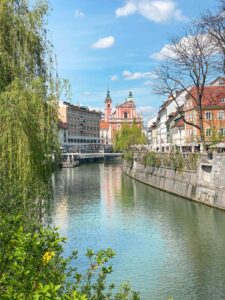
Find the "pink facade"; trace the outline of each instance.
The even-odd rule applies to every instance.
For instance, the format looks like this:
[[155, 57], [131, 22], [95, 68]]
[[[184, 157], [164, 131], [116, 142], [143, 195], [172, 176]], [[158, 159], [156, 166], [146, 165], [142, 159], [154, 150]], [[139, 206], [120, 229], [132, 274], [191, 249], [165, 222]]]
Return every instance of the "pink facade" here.
[[[136, 113], [136, 107], [133, 96], [131, 91], [130, 90], [129, 95], [125, 102], [120, 105], [118, 105], [114, 110], [112, 107], [112, 100], [110, 96], [110, 92], [108, 91], [107, 90], [107, 95], [105, 101], [105, 118], [100, 124], [100, 138], [102, 134], [102, 138], [103, 136], [103, 128], [104, 130], [104, 137], [105, 135], [105, 123], [109, 124], [108, 125], [107, 139], [108, 143], [105, 139], [102, 139], [102, 143], [106, 143], [112, 144], [113, 142], [113, 138], [117, 130], [119, 130], [123, 123], [124, 124], [132, 125], [134, 121], [140, 126], [142, 125], [142, 117]], [[101, 135], [101, 131], [102, 129], [102, 133]]]

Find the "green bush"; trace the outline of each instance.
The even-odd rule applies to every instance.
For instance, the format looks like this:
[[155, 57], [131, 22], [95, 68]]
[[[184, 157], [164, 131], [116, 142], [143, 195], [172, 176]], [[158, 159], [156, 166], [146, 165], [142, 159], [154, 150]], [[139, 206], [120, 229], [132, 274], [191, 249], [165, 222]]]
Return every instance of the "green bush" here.
[[131, 291], [128, 284], [123, 284], [117, 292], [114, 291], [115, 287], [113, 284], [109, 285], [106, 284], [106, 277], [112, 272], [112, 268], [109, 264], [109, 260], [115, 255], [111, 249], [101, 250], [95, 253], [91, 250], [87, 250], [86, 256], [90, 262], [85, 273], [79, 273], [75, 263], [77, 256], [77, 251], [73, 252], [70, 257], [66, 258], [62, 256], [65, 239], [60, 237], [57, 229], [35, 225], [28, 230], [25, 227], [22, 215], [5, 217], [5, 215], [1, 214], [0, 227], [1, 227], [0, 238], [1, 251], [0, 262], [0, 291], [1, 299], [37, 299], [35, 300], [57, 299], [96, 300], [117, 299], [131, 299], [135, 300], [139, 299], [138, 293]]
[[161, 160], [158, 154], [154, 152], [148, 152], [144, 157], [143, 162], [144, 160], [144, 164], [148, 166], [159, 167], [161, 164]]
[[124, 154], [123, 158], [128, 161], [133, 161], [134, 155], [133, 151], [129, 150], [127, 151], [125, 151]]
[[186, 169], [189, 170], [196, 170], [199, 158], [199, 155], [195, 153], [189, 153], [188, 155], [184, 156], [180, 153], [157, 153], [152, 151], [145, 154], [143, 159], [143, 163], [147, 166], [158, 167], [166, 167], [174, 169], [178, 171], [181, 171]]
[[178, 171], [180, 171], [184, 170], [185, 164], [185, 160], [182, 154], [178, 153], [174, 155], [173, 158], [173, 168]]

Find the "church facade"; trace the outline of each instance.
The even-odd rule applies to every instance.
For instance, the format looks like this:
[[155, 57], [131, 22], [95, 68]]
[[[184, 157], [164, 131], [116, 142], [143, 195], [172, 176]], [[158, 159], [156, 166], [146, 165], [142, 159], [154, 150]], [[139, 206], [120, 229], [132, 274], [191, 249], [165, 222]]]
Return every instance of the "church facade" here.
[[135, 101], [133, 97], [131, 90], [129, 94], [124, 103], [117, 105], [114, 109], [112, 106], [112, 100], [110, 95], [110, 91], [108, 89], [106, 97], [105, 102], [104, 116], [100, 122], [100, 136], [101, 144], [108, 145], [112, 145], [114, 136], [117, 131], [121, 128], [122, 124], [132, 125], [135, 121], [138, 126], [142, 126], [142, 116], [136, 112], [136, 108]]

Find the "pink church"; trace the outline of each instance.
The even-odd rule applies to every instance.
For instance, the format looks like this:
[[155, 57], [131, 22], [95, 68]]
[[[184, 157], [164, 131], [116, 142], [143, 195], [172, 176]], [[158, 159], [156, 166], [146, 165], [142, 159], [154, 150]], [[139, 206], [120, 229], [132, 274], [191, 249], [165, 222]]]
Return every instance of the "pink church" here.
[[142, 126], [142, 116], [138, 114], [137, 115], [135, 102], [131, 90], [129, 93], [128, 97], [125, 101], [125, 102], [119, 105], [114, 109], [112, 107], [112, 101], [109, 90], [108, 89], [107, 94], [105, 101], [105, 111], [104, 118], [100, 123], [100, 135], [101, 143], [104, 144], [113, 144], [113, 138], [115, 134], [115, 132], [119, 130], [122, 124], [126, 124], [131, 125], [134, 121], [139, 125], [137, 126]]

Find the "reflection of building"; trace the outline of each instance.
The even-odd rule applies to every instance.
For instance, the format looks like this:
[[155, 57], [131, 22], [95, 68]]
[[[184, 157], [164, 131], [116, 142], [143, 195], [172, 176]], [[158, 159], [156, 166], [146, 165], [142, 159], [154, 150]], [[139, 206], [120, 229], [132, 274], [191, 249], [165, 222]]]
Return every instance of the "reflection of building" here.
[[77, 106], [73, 105], [67, 102], [59, 102], [59, 113], [60, 125], [59, 123], [60, 131], [60, 140], [61, 146], [72, 146], [78, 149], [85, 148], [90, 149], [94, 149], [99, 146], [100, 142], [100, 130], [99, 126], [101, 115], [98, 111], [90, 111], [87, 107]]
[[113, 138], [115, 134], [116, 131], [119, 130], [122, 124], [126, 124], [131, 125], [135, 121], [140, 127], [142, 124], [142, 117], [136, 113], [136, 108], [134, 99], [131, 91], [130, 90], [129, 95], [125, 102], [119, 105], [114, 109], [112, 107], [112, 101], [109, 90], [108, 89], [107, 94], [105, 101], [105, 116], [104, 120], [101, 120], [100, 125], [100, 133], [101, 143], [104, 144], [112, 144], [113, 142]]
[[101, 189], [103, 205], [108, 217], [111, 217], [113, 212], [114, 203], [116, 198], [116, 194], [118, 194], [120, 190], [121, 184], [121, 170], [116, 163], [115, 165], [112, 164], [100, 164], [100, 177]]

